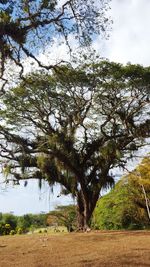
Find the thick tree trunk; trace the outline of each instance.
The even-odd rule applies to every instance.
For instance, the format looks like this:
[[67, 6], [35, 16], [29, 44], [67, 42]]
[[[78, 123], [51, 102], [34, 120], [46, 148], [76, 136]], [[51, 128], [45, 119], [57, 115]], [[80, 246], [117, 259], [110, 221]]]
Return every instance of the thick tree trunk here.
[[86, 196], [84, 196], [83, 192], [80, 191], [78, 194], [77, 201], [77, 212], [78, 230], [81, 231], [87, 231], [90, 227], [89, 225], [92, 214], [99, 196], [99, 194], [98, 192], [95, 196], [94, 194], [90, 196], [90, 198]]
[[82, 230], [80, 231], [84, 230], [84, 220], [85, 222], [84, 217], [84, 205], [83, 198], [81, 192], [79, 192], [77, 198], [77, 224], [78, 230]]
[[81, 212], [81, 211], [78, 210], [78, 219], [77, 217], [78, 221], [78, 230], [85, 231], [89, 228], [89, 221], [92, 215], [92, 213], [90, 212], [87, 213], [85, 210]]

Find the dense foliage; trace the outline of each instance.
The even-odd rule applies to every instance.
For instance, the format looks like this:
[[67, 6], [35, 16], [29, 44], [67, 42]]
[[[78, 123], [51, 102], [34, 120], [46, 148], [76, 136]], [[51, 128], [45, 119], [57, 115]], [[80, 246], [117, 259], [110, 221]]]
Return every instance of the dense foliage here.
[[147, 201], [150, 210], [150, 157], [146, 157], [138, 167], [131, 173], [121, 178], [121, 180], [117, 183], [115, 187], [111, 192], [104, 196], [98, 201], [97, 206], [94, 212], [93, 219], [92, 223], [94, 228], [101, 229], [142, 229], [150, 227], [150, 219], [147, 208], [146, 203], [145, 195], [143, 191], [143, 185], [145, 190]]
[[19, 86], [8, 91], [1, 99], [1, 112], [0, 141], [2, 170], [5, 175], [5, 183], [11, 181], [15, 184], [18, 184], [20, 180], [38, 179], [40, 186], [43, 178], [52, 186], [57, 183], [62, 186], [62, 193], [66, 194], [70, 193], [77, 201], [78, 213], [78, 223], [80, 228], [86, 229], [102, 188], [112, 186], [114, 182], [114, 178], [111, 171], [114, 167], [124, 167], [128, 160], [132, 158], [139, 147], [146, 145], [146, 137], [150, 137], [149, 103], [148, 91], [150, 84], [150, 68], [145, 68], [138, 65], [131, 65], [123, 66], [119, 64], [106, 61], [99, 62], [81, 66], [74, 69], [69, 66], [64, 66], [51, 75], [46, 74], [42, 72], [29, 75]]
[[47, 215], [45, 214], [38, 214], [36, 215], [32, 214], [28, 214], [21, 216], [16, 216], [10, 213], [4, 214], [1, 213], [0, 216], [0, 235], [17, 234], [27, 233], [27, 232], [32, 230], [33, 229], [37, 229], [42, 227], [46, 227], [47, 219]]
[[0, 213], [0, 235], [10, 235], [28, 233], [29, 231], [32, 232], [39, 229], [40, 234], [42, 232], [41, 228], [43, 228], [45, 232], [47, 231], [47, 227], [51, 227], [49, 228], [53, 230], [59, 231], [59, 226], [61, 226], [65, 227], [68, 231], [69, 232], [76, 230], [77, 226], [77, 218], [76, 207], [72, 205], [68, 205], [70, 206], [60, 206], [56, 207], [56, 209], [52, 211], [47, 214], [26, 214], [22, 216], [17, 216], [10, 213]]

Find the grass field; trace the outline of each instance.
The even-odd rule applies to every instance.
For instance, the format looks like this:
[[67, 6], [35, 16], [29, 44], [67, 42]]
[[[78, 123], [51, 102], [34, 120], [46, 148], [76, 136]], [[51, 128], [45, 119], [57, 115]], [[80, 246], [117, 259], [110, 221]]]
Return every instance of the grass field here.
[[6, 236], [0, 237], [0, 267], [25, 267], [76, 267], [112, 267], [125, 266], [150, 267], [150, 231], [120, 232], [122, 231], [112, 232], [104, 231], [106, 232], [76, 233], [68, 234], [64, 233], [60, 234], [39, 234], [16, 236]]

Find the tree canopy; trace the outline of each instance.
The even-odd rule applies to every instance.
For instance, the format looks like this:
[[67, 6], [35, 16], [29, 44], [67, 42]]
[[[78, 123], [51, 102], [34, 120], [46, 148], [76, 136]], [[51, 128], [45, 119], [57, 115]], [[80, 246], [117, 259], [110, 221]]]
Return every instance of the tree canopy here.
[[101, 189], [114, 184], [114, 177], [111, 171], [114, 167], [124, 167], [129, 159], [133, 157], [135, 152], [142, 146], [146, 144], [145, 138], [150, 137], [149, 103], [150, 103], [147, 91], [150, 84], [150, 68], [145, 68], [138, 65], [131, 65], [123, 66], [119, 64], [106, 61], [93, 63], [78, 67], [74, 69], [67, 66], [62, 66], [59, 71], [49, 75], [43, 72], [34, 73], [26, 77], [26, 81], [6, 92], [1, 99], [0, 154], [6, 179], [5, 182], [12, 180], [16, 185], [21, 179], [27, 180], [33, 178], [39, 180], [40, 185], [43, 178], [51, 186], [58, 182], [62, 187], [62, 193], [66, 194], [70, 193], [77, 201], [78, 211], [79, 215], [78, 222], [81, 228], [86, 228], [99, 196]]
[[[58, 62], [54, 64], [45, 62], [39, 59], [38, 55], [43, 52], [57, 40], [61, 43], [66, 42], [71, 52], [71, 41], [73, 37], [80, 46], [89, 44], [92, 38], [101, 33], [105, 32], [108, 24], [108, 20], [106, 17], [106, 12], [109, 0], [99, 0], [97, 4], [95, 0], [67, 0], [69, 1], [53, 0], [48, 1], [46, 0], [0, 0], [0, 59], [1, 63], [0, 74], [2, 90], [9, 79], [10, 67], [13, 62], [13, 70], [18, 65], [20, 76], [23, 79], [24, 67], [23, 61], [31, 58], [40, 67], [48, 70], [57, 66]], [[16, 72], [12, 74], [17, 77]]]
[[61, 226], [65, 226], [67, 228], [68, 232], [71, 232], [75, 230], [77, 226], [77, 221], [76, 217], [77, 217], [76, 211], [76, 207], [73, 205], [69, 205], [67, 206], [57, 206], [55, 210], [50, 212], [49, 213], [47, 216], [47, 224], [50, 225], [56, 225], [56, 224]]

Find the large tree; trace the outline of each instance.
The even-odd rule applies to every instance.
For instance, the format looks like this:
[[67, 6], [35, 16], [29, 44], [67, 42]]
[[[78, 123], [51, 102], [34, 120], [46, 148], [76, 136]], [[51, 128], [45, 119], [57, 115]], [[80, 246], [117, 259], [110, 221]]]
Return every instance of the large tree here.
[[103, 61], [94, 64], [86, 65], [73, 69], [67, 66], [63, 66], [59, 71], [51, 75], [46, 74], [41, 72], [32, 74], [26, 77], [26, 83], [22, 82], [19, 86], [8, 91], [3, 97], [1, 101], [1, 111], [0, 144], [1, 149], [0, 153], [3, 170], [7, 184], [11, 179], [16, 185], [20, 180], [37, 179], [41, 182], [43, 178], [51, 186], [57, 183], [62, 186], [62, 193], [66, 194], [69, 193], [76, 199], [78, 212], [78, 224], [80, 229], [86, 229], [100, 194], [102, 188], [113, 185], [114, 179], [111, 170], [115, 167], [124, 167], [129, 159], [131, 159], [138, 148], [146, 144], [145, 138], [150, 136], [149, 104], [150, 104], [147, 90], [150, 84], [150, 68], [145, 68], [138, 65], [131, 65], [123, 66], [120, 64]]
[[0, 3], [0, 75], [2, 90], [4, 90], [4, 86], [9, 81], [10, 67], [13, 64], [13, 69], [18, 66], [21, 79], [24, 77], [24, 66], [23, 61], [31, 58], [33, 62], [36, 62], [39, 67], [47, 69], [55, 68], [59, 62], [54, 64], [42, 61], [39, 57], [39, 53], [44, 53], [45, 49], [53, 44], [55, 40], [62, 42], [65, 41], [71, 51], [72, 48], [71, 43], [72, 38], [77, 41], [80, 46], [89, 44], [93, 36], [105, 32], [108, 24], [108, 20], [105, 16], [109, 0], [100, 0], [97, 4], [95, 0], [51, 0], [1, 0]]

